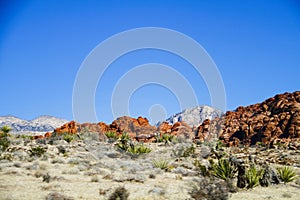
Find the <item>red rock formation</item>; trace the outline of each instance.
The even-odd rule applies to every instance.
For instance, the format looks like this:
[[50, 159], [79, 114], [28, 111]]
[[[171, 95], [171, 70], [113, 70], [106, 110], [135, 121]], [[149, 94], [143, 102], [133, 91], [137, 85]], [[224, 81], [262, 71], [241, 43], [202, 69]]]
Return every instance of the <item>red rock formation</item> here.
[[53, 131], [57, 134], [62, 134], [66, 133], [71, 134], [76, 134], [78, 131], [78, 127], [76, 122], [74, 121], [70, 121], [72, 122], [69, 122], [65, 124], [59, 128], [57, 128]]
[[121, 133], [125, 132], [132, 138], [134, 138], [139, 141], [145, 141], [149, 140], [155, 136], [156, 128], [155, 126], [151, 126], [146, 118], [138, 117], [137, 119], [126, 116], [122, 117], [120, 117], [113, 121], [110, 127], [111, 130], [115, 130], [118, 134], [123, 134]]
[[265, 144], [270, 144], [272, 145], [277, 142], [282, 142], [289, 143], [289, 141], [300, 140], [300, 92], [295, 92], [293, 93], [288, 93], [280, 94], [268, 99], [261, 103], [252, 105], [245, 107], [240, 106], [234, 111], [229, 111], [220, 118], [216, 118], [209, 123], [206, 121], [199, 126], [197, 132], [196, 138], [205, 139], [210, 135], [211, 137], [216, 136], [229, 146], [238, 146], [240, 143], [247, 146], [254, 145], [258, 142], [262, 142]]
[[157, 133], [158, 131], [161, 135], [164, 134], [169, 134], [179, 137], [177, 136], [181, 136], [188, 139], [193, 139], [195, 135], [194, 132], [190, 126], [186, 123], [182, 121], [180, 122], [176, 122], [175, 124], [171, 125], [167, 122], [164, 122], [159, 125], [157, 129]]

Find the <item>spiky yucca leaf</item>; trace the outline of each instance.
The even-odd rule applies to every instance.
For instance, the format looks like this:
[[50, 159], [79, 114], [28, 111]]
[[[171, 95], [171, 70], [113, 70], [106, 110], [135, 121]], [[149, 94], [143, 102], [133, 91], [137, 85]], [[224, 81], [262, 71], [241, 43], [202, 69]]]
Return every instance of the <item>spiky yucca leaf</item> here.
[[169, 161], [162, 159], [156, 159], [152, 161], [152, 163], [154, 167], [159, 168], [163, 170], [167, 170], [169, 167]]
[[259, 185], [259, 180], [261, 177], [263, 173], [263, 170], [257, 169], [255, 165], [252, 165], [248, 170], [246, 174], [247, 181], [248, 185], [247, 187], [249, 188], [253, 188]]
[[213, 170], [213, 175], [221, 179], [226, 180], [234, 178], [237, 171], [237, 169], [229, 160], [225, 159], [221, 159], [217, 161], [219, 162], [215, 164], [214, 163]]
[[284, 166], [286, 167], [283, 167], [277, 168], [277, 170], [279, 177], [284, 183], [291, 182], [296, 178], [296, 174], [294, 170], [290, 167]]

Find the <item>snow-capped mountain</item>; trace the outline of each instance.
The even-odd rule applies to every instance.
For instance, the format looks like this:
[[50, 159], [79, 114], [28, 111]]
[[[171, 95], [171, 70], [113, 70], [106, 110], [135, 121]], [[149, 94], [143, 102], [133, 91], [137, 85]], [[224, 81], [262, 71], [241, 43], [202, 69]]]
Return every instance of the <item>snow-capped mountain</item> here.
[[6, 125], [12, 128], [12, 133], [34, 133], [38, 132], [43, 133], [50, 131], [52, 131], [56, 128], [59, 127], [68, 122], [68, 120], [58, 118], [51, 116], [45, 116], [47, 115], [40, 116], [32, 120], [26, 120], [18, 118], [14, 116], [8, 115], [10, 116], [0, 116], [0, 127]]
[[200, 125], [205, 119], [210, 119], [210, 120], [214, 118], [222, 115], [223, 113], [222, 111], [212, 107], [208, 106], [196, 106], [198, 107], [183, 110], [183, 111], [172, 116], [165, 120], [166, 121], [172, 124], [173, 124], [179, 121], [183, 121], [185, 122], [192, 127]]

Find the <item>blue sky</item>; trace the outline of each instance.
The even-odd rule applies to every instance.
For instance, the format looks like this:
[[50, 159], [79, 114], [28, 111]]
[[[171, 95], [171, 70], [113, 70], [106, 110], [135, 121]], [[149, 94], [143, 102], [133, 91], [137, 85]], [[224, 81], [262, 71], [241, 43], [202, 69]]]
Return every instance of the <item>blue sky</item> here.
[[[278, 93], [300, 91], [300, 4], [296, 1], [289, 0], [215, 1], [160, 1], [156, 0], [146, 1], [83, 1], [59, 0], [47, 1], [8, 1], [2, 0], [0, 4], [0, 89], [1, 93], [0, 115], [13, 115], [27, 119], [32, 119], [40, 115], [51, 115], [72, 120], [72, 98], [73, 86], [80, 66], [89, 53], [101, 42], [113, 35], [130, 29], [144, 27], [162, 27], [178, 31], [189, 36], [202, 45], [214, 61], [218, 68], [222, 77], [226, 91], [227, 105], [227, 110], [231, 110], [241, 105], [247, 105], [259, 102]], [[211, 105], [210, 95], [203, 79], [186, 61], [170, 53], [149, 49], [130, 53], [117, 59], [106, 71], [98, 85], [95, 98], [95, 105], [98, 121], [112, 122], [113, 118], [111, 111], [111, 94], [114, 87], [122, 75], [134, 67], [146, 63], [161, 63], [172, 67], [182, 74], [190, 83], [196, 92], [199, 104]], [[163, 106], [167, 116], [179, 112], [181, 108], [175, 95], [167, 88], [156, 85], [148, 85], [138, 89], [130, 98], [130, 114], [135, 117], [141, 115], [149, 118], [149, 109], [154, 105], [159, 104]]]

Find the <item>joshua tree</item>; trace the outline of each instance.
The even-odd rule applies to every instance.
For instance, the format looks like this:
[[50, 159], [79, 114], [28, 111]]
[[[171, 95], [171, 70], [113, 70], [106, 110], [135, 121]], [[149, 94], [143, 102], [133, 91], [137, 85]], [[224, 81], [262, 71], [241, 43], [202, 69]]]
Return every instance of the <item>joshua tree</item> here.
[[10, 127], [5, 125], [6, 126], [3, 126], [0, 130], [2, 132], [6, 135], [12, 130]]

